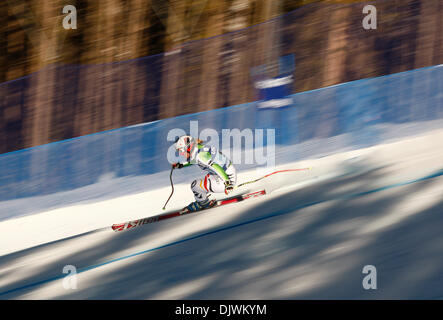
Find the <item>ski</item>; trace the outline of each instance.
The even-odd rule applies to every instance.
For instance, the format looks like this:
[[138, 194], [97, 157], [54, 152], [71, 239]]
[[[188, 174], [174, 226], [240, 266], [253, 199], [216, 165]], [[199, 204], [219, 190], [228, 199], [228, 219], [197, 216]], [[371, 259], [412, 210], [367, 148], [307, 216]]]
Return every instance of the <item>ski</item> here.
[[204, 211], [213, 208], [233, 203], [241, 202], [241, 201], [249, 199], [258, 197], [266, 194], [266, 190], [262, 190], [254, 192], [243, 194], [228, 198], [217, 200], [215, 205], [213, 207], [192, 212], [190, 212], [185, 209], [169, 213], [161, 214], [145, 218], [118, 224], [112, 224], [112, 230], [116, 232], [122, 231], [135, 228], [145, 224], [153, 223], [183, 215]]

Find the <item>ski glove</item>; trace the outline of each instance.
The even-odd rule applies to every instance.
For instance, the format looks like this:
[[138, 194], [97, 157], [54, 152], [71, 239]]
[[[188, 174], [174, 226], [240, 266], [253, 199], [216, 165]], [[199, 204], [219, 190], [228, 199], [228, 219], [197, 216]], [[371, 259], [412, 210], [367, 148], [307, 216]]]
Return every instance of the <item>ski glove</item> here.
[[225, 194], [227, 195], [234, 190], [234, 186], [232, 185], [230, 181], [225, 181]]
[[172, 166], [172, 168], [176, 169], [180, 169], [184, 167], [184, 165], [180, 163], [173, 163]]

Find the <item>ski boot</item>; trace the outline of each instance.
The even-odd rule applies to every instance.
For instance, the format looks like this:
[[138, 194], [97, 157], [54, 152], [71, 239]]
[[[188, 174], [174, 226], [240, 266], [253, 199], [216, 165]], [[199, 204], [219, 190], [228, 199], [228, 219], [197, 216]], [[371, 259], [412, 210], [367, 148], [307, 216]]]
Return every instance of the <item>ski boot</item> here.
[[199, 202], [197, 201], [193, 202], [183, 209], [187, 212], [194, 212], [210, 208], [216, 205], [216, 201], [215, 200], [211, 200], [207, 199], [206, 200]]

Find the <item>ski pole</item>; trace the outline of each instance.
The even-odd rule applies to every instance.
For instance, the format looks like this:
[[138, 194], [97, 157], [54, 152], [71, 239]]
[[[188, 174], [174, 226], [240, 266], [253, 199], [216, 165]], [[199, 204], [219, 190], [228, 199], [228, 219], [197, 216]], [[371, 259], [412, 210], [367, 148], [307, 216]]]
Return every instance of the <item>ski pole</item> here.
[[291, 172], [298, 171], [311, 170], [312, 168], [313, 167], [308, 167], [308, 168], [290, 169], [276, 171], [259, 178], [254, 180], [242, 183], [236, 186], [236, 188], [238, 188], [247, 184], [249, 184], [257, 182], [260, 180], [261, 180], [275, 174], [285, 172]]
[[172, 179], [172, 175], [174, 168], [174, 167], [171, 168], [170, 177], [170, 181], [172, 190], [170, 195], [165, 204], [163, 207], [163, 210], [165, 210], [167, 204], [171, 198], [174, 192], [174, 188]]

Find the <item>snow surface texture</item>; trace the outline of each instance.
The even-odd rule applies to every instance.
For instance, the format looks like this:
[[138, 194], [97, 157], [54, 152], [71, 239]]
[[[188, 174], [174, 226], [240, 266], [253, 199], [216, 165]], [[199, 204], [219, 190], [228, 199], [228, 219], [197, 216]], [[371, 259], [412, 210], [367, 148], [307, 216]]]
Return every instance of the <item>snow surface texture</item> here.
[[[183, 207], [193, 200], [188, 181], [178, 184], [166, 211], [162, 207], [170, 192], [170, 187], [75, 204], [0, 222], [0, 299], [443, 299], [443, 170], [443, 129], [360, 150], [347, 151], [317, 159], [308, 159], [279, 166], [276, 170], [313, 166], [312, 170], [274, 175], [239, 191], [266, 189], [268, 196], [148, 225], [116, 234], [109, 228], [112, 224], [145, 217]], [[365, 290], [361, 284], [365, 275], [361, 272], [366, 264], [377, 267], [377, 290]], [[67, 264], [77, 268], [77, 289], [65, 289], [63, 269]], [[240, 171], [238, 181], [242, 182], [270, 173], [267, 169]], [[116, 186], [111, 177], [100, 182], [97, 187]], [[158, 174], [163, 179], [169, 179], [169, 172]], [[184, 171], [176, 171], [173, 176], [177, 177]]]

